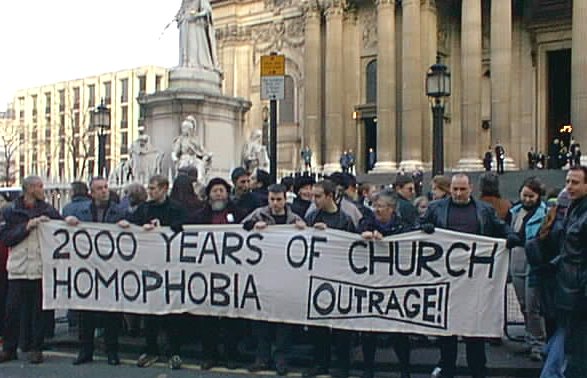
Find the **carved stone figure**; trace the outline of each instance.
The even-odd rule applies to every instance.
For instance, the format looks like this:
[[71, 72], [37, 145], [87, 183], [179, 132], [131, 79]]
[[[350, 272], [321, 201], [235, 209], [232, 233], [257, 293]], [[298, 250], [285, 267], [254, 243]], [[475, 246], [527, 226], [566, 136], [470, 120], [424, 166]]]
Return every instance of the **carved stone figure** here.
[[216, 51], [216, 40], [212, 16], [212, 8], [208, 0], [183, 0], [179, 11], [176, 16], [180, 37], [180, 50], [179, 65], [183, 67], [201, 68], [206, 70], [215, 71], [219, 71], [219, 66]]
[[266, 147], [262, 143], [262, 132], [259, 128], [252, 131], [248, 142], [243, 146], [242, 159], [242, 165], [248, 172], [253, 172], [257, 169], [261, 169], [269, 172], [269, 159]]
[[192, 167], [197, 169], [198, 173], [198, 182], [202, 183], [206, 182], [207, 173], [210, 168], [212, 160], [212, 154], [206, 151], [205, 147], [200, 144], [197, 132], [197, 121], [193, 116], [189, 116], [181, 123], [181, 134], [174, 139], [172, 147], [171, 157], [175, 164], [176, 173], [178, 170]]
[[148, 182], [150, 176], [161, 173], [161, 166], [163, 155], [160, 150], [156, 149], [151, 143], [148, 135], [141, 135], [135, 140], [131, 146], [129, 153], [130, 158], [128, 162], [128, 168], [122, 170], [123, 174], [122, 183], [128, 179], [128, 170], [133, 179], [133, 180], [144, 184]]

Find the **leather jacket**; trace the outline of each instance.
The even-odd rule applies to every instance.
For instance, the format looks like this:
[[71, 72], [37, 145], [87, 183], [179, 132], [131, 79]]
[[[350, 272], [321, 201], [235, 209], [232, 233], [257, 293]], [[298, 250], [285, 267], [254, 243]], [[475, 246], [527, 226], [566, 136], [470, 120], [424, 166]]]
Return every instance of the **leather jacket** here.
[[560, 259], [558, 260], [557, 279], [557, 294], [555, 299], [559, 309], [575, 312], [587, 313], [587, 196], [574, 202], [568, 210], [566, 218], [563, 225], [563, 229], [560, 246], [561, 246]]
[[[511, 229], [505, 222], [498, 218], [495, 210], [487, 203], [470, 198], [475, 206], [480, 229], [479, 235], [481, 235], [498, 238], [507, 238], [509, 234], [514, 233]], [[421, 223], [430, 223], [437, 227], [441, 228], [448, 229], [449, 208], [452, 202], [452, 197], [446, 198], [431, 202], [427, 211]]]

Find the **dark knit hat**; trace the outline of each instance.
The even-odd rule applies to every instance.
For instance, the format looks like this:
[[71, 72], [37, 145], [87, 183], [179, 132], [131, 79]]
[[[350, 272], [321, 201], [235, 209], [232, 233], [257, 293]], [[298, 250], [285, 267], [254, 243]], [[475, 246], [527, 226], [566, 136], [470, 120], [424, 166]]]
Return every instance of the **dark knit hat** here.
[[302, 187], [310, 185], [310, 186], [315, 184], [315, 179], [311, 176], [307, 176], [303, 175], [305, 176], [299, 176], [295, 177], [294, 182], [294, 193], [296, 193], [297, 194]]
[[395, 183], [395, 187], [402, 187], [407, 184], [412, 183], [414, 183], [413, 179], [411, 176], [405, 175], [398, 175], [396, 178]]
[[222, 185], [226, 188], [227, 192], [231, 192], [231, 187], [229, 183], [225, 180], [223, 178], [215, 177], [209, 181], [205, 189], [206, 196], [209, 197], [211, 191], [214, 186], [218, 185]]
[[231, 180], [234, 182], [236, 182], [241, 176], [248, 175], [248, 172], [242, 167], [238, 167], [234, 169], [233, 170], [231, 174]]

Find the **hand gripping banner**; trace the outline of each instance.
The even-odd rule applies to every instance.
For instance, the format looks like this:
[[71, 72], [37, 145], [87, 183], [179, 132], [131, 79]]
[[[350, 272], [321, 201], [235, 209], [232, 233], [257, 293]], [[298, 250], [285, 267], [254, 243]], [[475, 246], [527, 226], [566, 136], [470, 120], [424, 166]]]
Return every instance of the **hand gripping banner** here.
[[135, 226], [125, 229], [110, 224], [84, 223], [71, 228], [58, 220], [42, 224], [39, 230], [43, 263], [43, 304], [45, 309], [69, 309], [111, 311], [144, 314], [192, 313], [198, 315], [212, 315], [312, 325], [354, 330], [490, 337], [501, 336], [503, 328], [504, 294], [508, 263], [504, 240], [437, 229], [435, 233], [411, 232], [373, 242], [362, 240], [359, 235], [333, 230], [321, 231], [309, 228], [301, 231], [291, 226], [275, 226], [261, 232], [246, 232], [239, 226], [186, 226], [183, 233], [175, 233], [166, 227], [147, 232]]

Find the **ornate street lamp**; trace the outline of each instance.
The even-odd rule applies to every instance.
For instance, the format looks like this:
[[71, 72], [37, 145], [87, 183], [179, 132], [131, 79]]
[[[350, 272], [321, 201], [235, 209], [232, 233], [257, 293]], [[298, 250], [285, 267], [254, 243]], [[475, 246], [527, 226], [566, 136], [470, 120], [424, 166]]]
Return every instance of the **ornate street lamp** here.
[[91, 125], [93, 129], [97, 130], [98, 138], [98, 175], [105, 177], [106, 173], [105, 171], [106, 163], [106, 136], [107, 138], [106, 130], [110, 129], [111, 118], [110, 111], [104, 104], [104, 100], [103, 98], [92, 114], [92, 123]]
[[443, 128], [445, 105], [446, 98], [450, 96], [451, 86], [451, 75], [448, 71], [448, 67], [440, 62], [440, 57], [437, 57], [437, 63], [431, 66], [427, 72], [426, 83], [426, 94], [430, 99], [433, 116], [433, 162], [432, 175], [444, 174]]

